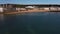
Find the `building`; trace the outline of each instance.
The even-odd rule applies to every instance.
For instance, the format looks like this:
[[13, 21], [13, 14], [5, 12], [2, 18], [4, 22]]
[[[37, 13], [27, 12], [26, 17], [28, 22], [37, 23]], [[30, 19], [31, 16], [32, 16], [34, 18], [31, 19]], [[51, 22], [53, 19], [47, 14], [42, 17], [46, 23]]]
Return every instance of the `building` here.
[[23, 11], [31, 11], [29, 10], [34, 11], [35, 10], [36, 11], [45, 10], [50, 11], [48, 10], [53, 11], [60, 11], [60, 5], [54, 4], [53, 5], [49, 4], [0, 4], [0, 12], [10, 12]]
[[14, 5], [10, 4], [1, 4], [0, 7], [0, 12], [11, 12], [16, 11], [16, 9]]
[[5, 8], [1, 7], [0, 8], [0, 12], [3, 12], [3, 9]]

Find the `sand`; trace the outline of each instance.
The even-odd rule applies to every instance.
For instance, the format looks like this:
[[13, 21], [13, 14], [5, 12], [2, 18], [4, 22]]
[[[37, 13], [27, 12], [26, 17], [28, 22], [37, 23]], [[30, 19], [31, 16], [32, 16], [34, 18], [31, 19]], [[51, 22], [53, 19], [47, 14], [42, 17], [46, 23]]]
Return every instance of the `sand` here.
[[3, 14], [17, 14], [26, 13], [37, 12], [48, 12], [48, 10], [29, 10], [27, 11], [16, 11], [6, 12]]

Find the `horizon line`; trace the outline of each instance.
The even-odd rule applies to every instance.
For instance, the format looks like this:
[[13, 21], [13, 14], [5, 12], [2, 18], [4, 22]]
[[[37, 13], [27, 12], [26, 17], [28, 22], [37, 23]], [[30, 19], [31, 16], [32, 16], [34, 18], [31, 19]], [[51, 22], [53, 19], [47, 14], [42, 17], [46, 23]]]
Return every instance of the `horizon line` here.
[[[21, 4], [23, 3], [19, 4], [19, 5], [60, 5], [60, 4], [59, 4], [53, 3], [55, 4], [51, 3], [49, 4], [47, 3], [43, 4], [45, 3], [37, 4]], [[0, 3], [1, 4], [17, 4], [19, 3]]]

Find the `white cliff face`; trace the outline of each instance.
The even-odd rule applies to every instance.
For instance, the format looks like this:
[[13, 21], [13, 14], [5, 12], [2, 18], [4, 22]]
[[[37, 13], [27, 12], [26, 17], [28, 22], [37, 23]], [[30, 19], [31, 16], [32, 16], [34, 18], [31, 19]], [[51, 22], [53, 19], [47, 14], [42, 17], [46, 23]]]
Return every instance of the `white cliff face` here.
[[27, 8], [35, 8], [32, 6], [26, 6], [28, 7], [24, 7]]

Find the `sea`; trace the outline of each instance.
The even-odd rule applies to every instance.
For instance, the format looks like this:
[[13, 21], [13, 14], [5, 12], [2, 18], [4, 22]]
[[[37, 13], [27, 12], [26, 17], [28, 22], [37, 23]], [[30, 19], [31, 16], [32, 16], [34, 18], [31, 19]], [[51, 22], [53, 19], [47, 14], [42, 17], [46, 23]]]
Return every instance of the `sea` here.
[[29, 13], [15, 14], [0, 14], [0, 34], [60, 34], [60, 12], [36, 12], [34, 13]]

